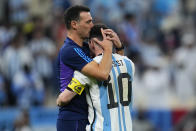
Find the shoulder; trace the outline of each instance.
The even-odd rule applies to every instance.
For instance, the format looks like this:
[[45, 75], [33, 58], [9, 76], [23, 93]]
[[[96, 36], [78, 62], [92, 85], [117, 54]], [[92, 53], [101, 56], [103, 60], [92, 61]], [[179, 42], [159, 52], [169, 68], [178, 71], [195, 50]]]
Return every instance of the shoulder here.
[[75, 48], [73, 47], [77, 47], [67, 42], [65, 42], [61, 48], [61, 51], [67, 51], [71, 49], [72, 50]]
[[65, 65], [68, 65], [74, 69], [80, 70], [87, 64], [93, 60], [88, 56], [88, 54], [82, 50], [83, 49], [78, 46], [73, 44], [69, 44], [65, 43], [61, 49], [60, 51], [59, 58]]
[[115, 53], [114, 55], [113, 53], [113, 57], [118, 60], [123, 60], [126, 64], [127, 65], [131, 66], [131, 67], [134, 73], [135, 71], [135, 66], [132, 60], [127, 57], [128, 56], [123, 56]]
[[68, 65], [70, 62], [75, 61], [76, 58], [78, 57], [74, 49], [75, 48], [77, 47], [68, 43], [64, 43], [64, 44], [61, 48], [59, 52], [59, 60], [63, 62], [64, 64]]
[[60, 53], [59, 51], [61, 57], [66, 57], [70, 58], [71, 57], [75, 54], [76, 54], [76, 49], [77, 47], [73, 45], [68, 45], [64, 44], [62, 48], [60, 49]]
[[115, 53], [114, 55], [113, 53], [113, 57], [119, 59], [123, 59], [130, 62], [131, 63], [133, 63], [131, 59], [130, 60], [127, 56], [123, 56]]

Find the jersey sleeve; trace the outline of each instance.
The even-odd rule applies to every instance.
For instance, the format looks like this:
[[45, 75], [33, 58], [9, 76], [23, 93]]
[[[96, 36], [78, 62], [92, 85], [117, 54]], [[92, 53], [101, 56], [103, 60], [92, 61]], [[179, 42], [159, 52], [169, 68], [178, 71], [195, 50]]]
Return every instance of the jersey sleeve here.
[[99, 64], [100, 63], [102, 59], [102, 55], [100, 56], [96, 56], [93, 60], [97, 63]]
[[78, 71], [76, 71], [75, 70], [74, 75], [71, 81], [68, 86], [71, 90], [80, 95], [81, 95], [87, 85], [90, 85], [91, 81], [92, 80], [88, 77], [84, 75]]
[[88, 56], [85, 53], [81, 48], [73, 47], [68, 47], [70, 48], [65, 48], [62, 50], [61, 51], [61, 56], [60, 56], [63, 63], [71, 67], [75, 70], [77, 70], [81, 71], [82, 68], [87, 64], [93, 60]]

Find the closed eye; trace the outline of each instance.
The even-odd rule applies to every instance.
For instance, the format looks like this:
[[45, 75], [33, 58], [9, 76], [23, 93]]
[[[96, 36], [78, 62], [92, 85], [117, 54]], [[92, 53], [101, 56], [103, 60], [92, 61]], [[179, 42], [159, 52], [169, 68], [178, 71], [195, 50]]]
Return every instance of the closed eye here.
[[89, 24], [92, 23], [92, 20], [88, 20], [89, 21], [85, 22]]

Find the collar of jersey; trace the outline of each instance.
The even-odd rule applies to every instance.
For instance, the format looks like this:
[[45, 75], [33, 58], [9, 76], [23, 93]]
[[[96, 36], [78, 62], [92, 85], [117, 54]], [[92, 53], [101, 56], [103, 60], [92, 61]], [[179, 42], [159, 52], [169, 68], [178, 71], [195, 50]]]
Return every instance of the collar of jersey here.
[[83, 48], [85, 46], [81, 47], [71, 39], [68, 37], [66, 39], [66, 43], [73, 45], [75, 45], [80, 48]]

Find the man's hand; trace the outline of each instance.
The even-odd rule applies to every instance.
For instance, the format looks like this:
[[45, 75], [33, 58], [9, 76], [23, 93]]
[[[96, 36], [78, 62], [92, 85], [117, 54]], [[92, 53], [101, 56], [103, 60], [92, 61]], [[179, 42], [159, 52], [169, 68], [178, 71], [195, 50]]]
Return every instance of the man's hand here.
[[103, 29], [101, 27], [101, 31], [103, 38], [103, 40], [101, 41], [96, 38], [91, 39], [94, 41], [102, 47], [104, 51], [108, 50], [112, 52], [112, 48], [113, 44], [111, 40], [107, 40], [109, 39], [105, 36], [107, 35], [105, 34]]
[[116, 48], [121, 48], [122, 46], [122, 44], [117, 34], [118, 33], [116, 33], [111, 29], [106, 29], [103, 31], [105, 35], [106, 34], [108, 36], [107, 39], [112, 41], [114, 44]]
[[60, 94], [56, 100], [56, 102], [57, 106], [61, 107], [62, 106], [62, 102], [60, 98]]
[[73, 98], [74, 97], [78, 94], [74, 92], [66, 89], [64, 91], [60, 93], [56, 101], [56, 103], [60, 108], [60, 106], [64, 106], [68, 104]]

